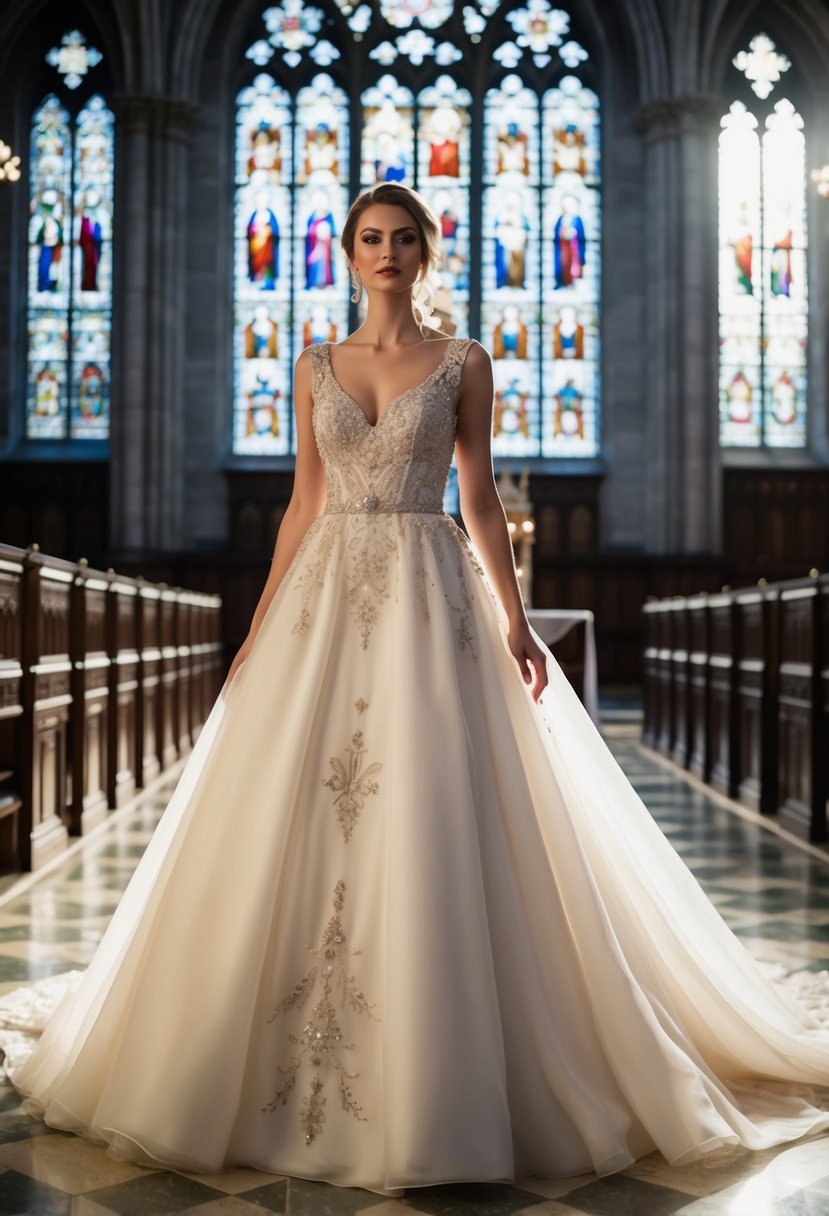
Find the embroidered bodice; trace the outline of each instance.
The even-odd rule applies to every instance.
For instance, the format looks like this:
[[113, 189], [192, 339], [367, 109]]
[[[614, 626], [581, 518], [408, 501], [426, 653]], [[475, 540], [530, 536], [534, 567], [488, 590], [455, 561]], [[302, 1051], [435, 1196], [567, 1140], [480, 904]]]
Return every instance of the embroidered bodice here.
[[390, 511], [441, 512], [457, 427], [456, 398], [463, 364], [472, 339], [452, 338], [447, 340], [440, 364], [425, 380], [401, 393], [387, 406], [374, 427], [369, 423], [359, 404], [344, 391], [332, 372], [328, 342], [309, 347], [312, 363], [313, 429], [326, 474], [327, 499], [324, 513]]

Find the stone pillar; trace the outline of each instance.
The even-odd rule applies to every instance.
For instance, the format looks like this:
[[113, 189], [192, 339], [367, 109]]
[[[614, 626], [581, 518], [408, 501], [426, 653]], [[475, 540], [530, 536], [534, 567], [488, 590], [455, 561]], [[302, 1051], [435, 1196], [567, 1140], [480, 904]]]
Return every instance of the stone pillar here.
[[642, 258], [645, 300], [646, 434], [645, 541], [648, 552], [670, 554], [715, 553], [721, 550], [721, 467], [718, 437], [718, 200], [717, 135], [724, 102], [708, 96], [651, 102], [640, 109], [637, 122], [645, 137], [645, 245]]
[[196, 110], [187, 102], [151, 94], [121, 94], [113, 98], [117, 135], [116, 261], [114, 273], [114, 319], [110, 483], [112, 548], [124, 553], [174, 551], [182, 545], [184, 465], [183, 372], [188, 141]]

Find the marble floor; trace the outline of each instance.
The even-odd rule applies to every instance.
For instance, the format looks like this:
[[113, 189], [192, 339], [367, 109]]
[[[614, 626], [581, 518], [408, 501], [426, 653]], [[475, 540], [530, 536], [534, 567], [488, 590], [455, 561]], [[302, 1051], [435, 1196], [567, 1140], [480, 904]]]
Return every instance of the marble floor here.
[[[211, 1175], [152, 1170], [112, 1160], [102, 1150], [77, 1137], [54, 1131], [20, 1113], [18, 1097], [9, 1085], [0, 1086], [0, 1214], [51, 1216], [154, 1216], [185, 1212], [195, 1216], [240, 1216], [258, 1211], [314, 1216], [366, 1213], [381, 1216], [424, 1213], [433, 1216], [564, 1216], [568, 1213], [595, 1213], [607, 1216], [771, 1216], [829, 1216], [829, 1138], [816, 1138], [760, 1154], [743, 1153], [725, 1164], [670, 1169], [657, 1153], [610, 1177], [597, 1180], [593, 1175], [546, 1182], [527, 1180], [513, 1185], [446, 1186], [409, 1191], [401, 1200], [386, 1200], [368, 1192], [288, 1179], [247, 1169]], [[688, 780], [677, 769], [639, 746], [635, 715], [620, 713], [605, 732], [615, 754], [655, 817], [725, 917], [758, 958], [793, 969], [829, 969], [829, 859], [817, 849], [801, 846]], [[29, 980], [86, 965], [170, 795], [175, 772], [80, 843], [48, 873], [0, 888], [0, 995]]]

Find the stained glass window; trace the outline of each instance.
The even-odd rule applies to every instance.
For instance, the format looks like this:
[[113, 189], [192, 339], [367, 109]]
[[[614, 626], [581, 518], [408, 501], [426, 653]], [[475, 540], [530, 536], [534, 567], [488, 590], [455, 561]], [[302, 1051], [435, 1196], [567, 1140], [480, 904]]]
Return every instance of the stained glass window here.
[[[292, 366], [299, 351], [311, 341], [341, 340], [365, 314], [365, 297], [353, 313], [349, 307], [350, 286], [338, 239], [350, 198], [349, 159], [362, 190], [384, 180], [409, 184], [425, 198], [441, 222], [443, 259], [434, 281], [434, 309], [446, 334], [477, 335], [493, 355], [495, 386], [494, 454], [517, 457], [592, 457], [599, 452], [599, 385], [600, 181], [598, 97], [583, 79], [588, 53], [573, 34], [569, 15], [544, 0], [502, 11], [498, 0], [460, 7], [438, 0], [372, 6], [339, 0], [329, 10], [287, 0], [263, 13], [264, 30], [246, 53], [259, 69], [279, 59], [292, 70], [331, 62], [333, 77], [317, 74], [310, 85], [291, 85], [291, 73], [261, 74], [239, 94], [237, 111], [236, 308], [236, 393], [234, 449], [237, 453], [289, 455], [295, 450], [290, 403]], [[487, 33], [493, 34], [487, 54], [495, 76], [492, 87], [474, 94], [462, 62]], [[357, 139], [349, 131], [347, 98], [335, 76], [339, 65], [369, 76], [359, 95], [360, 127]], [[258, 194], [265, 255], [274, 262], [269, 279], [254, 276], [249, 226]], [[283, 146], [278, 179], [253, 180], [249, 168], [255, 140], [267, 160], [278, 137]], [[484, 172], [480, 186], [471, 184], [476, 154]], [[259, 346], [248, 337], [255, 313], [261, 333]], [[344, 17], [350, 32], [334, 39]], [[291, 335], [276, 345], [274, 331]]]
[[599, 450], [598, 424], [599, 206], [598, 98], [573, 75], [566, 75], [540, 98], [513, 73], [487, 95], [485, 113], [485, 161], [482, 339], [494, 358], [495, 390], [493, 452], [503, 456], [594, 456]]
[[[791, 101], [784, 97], [763, 108], [735, 101], [722, 119], [719, 152], [720, 437], [723, 446], [803, 448], [807, 442], [806, 389], [807, 295], [805, 184], [805, 145], [802, 120]], [[766, 99], [789, 64], [766, 35], [759, 35], [733, 62], [748, 78], [757, 97]]]
[[[42, 440], [106, 439], [109, 426], [114, 120], [101, 95], [93, 94], [74, 112], [53, 93], [44, 99], [33, 116], [31, 133], [28, 280], [28, 347], [27, 438]], [[75, 31], [49, 57], [72, 90], [77, 88], [88, 70], [100, 61], [100, 54], [87, 46]]]
[[264, 72], [239, 94], [237, 108], [235, 270], [235, 401], [234, 450], [239, 454], [284, 455], [294, 450], [291, 398], [293, 361], [307, 344], [344, 337], [347, 311], [347, 279], [338, 256], [338, 240], [347, 207], [349, 150], [346, 94], [325, 74], [318, 74], [294, 99]]
[[540, 195], [539, 103], [537, 93], [525, 87], [518, 76], [510, 75], [487, 95], [485, 108], [482, 285], [482, 342], [492, 353], [495, 391], [493, 437], [493, 452], [498, 455], [529, 455], [538, 453], [541, 426], [538, 382], [540, 273], [539, 247]]
[[418, 97], [418, 160], [417, 189], [437, 217], [441, 228], [442, 263], [432, 277], [434, 296], [433, 309], [441, 319], [443, 331], [452, 334], [467, 334], [469, 330], [468, 306], [469, 290], [470, 134], [469, 130], [471, 95], [448, 75], [441, 75], [434, 84], [422, 90]]

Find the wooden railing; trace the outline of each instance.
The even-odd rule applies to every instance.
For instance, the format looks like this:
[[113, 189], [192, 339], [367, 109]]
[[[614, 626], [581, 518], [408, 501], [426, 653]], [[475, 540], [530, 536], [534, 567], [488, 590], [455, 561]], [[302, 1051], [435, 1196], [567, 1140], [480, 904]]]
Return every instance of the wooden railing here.
[[74, 563], [44, 556], [33, 545], [28, 551], [0, 545], [0, 872], [36, 869], [67, 847], [69, 837], [86, 833], [189, 750], [210, 710], [224, 678], [220, 598], [91, 569], [85, 561]]
[[802, 837], [818, 842], [827, 839], [827, 804], [829, 800], [829, 576], [812, 571], [808, 578], [713, 594], [650, 601], [644, 605], [644, 742], [671, 758], [720, 791], [765, 814], [776, 815], [782, 826]]

